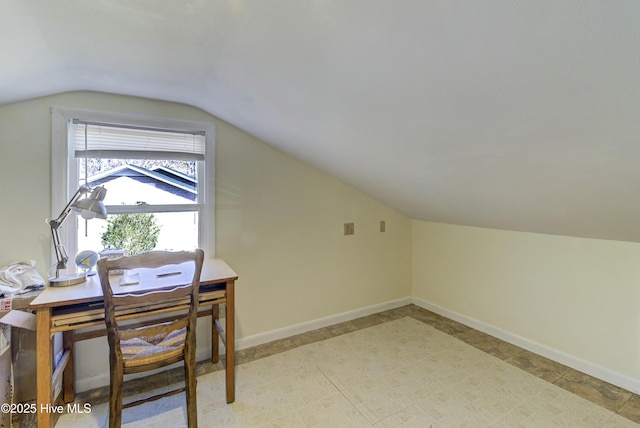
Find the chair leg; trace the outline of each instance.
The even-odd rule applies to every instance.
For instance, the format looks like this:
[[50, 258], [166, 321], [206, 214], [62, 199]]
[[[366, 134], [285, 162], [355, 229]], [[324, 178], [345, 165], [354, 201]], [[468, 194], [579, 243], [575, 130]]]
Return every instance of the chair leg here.
[[196, 398], [197, 390], [196, 386], [197, 382], [196, 377], [195, 349], [190, 349], [185, 356], [184, 364], [185, 376], [185, 391], [187, 410], [188, 428], [197, 428], [197, 402]]
[[110, 375], [110, 390], [109, 413], [109, 428], [120, 428], [122, 421], [123, 377], [123, 373], [121, 367], [112, 367]]

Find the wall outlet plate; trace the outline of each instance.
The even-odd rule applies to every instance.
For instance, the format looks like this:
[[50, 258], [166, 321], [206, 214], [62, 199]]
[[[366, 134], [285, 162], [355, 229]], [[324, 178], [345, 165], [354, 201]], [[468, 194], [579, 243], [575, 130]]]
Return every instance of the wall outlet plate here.
[[345, 223], [344, 226], [344, 235], [354, 235], [355, 231], [355, 227], [354, 223]]

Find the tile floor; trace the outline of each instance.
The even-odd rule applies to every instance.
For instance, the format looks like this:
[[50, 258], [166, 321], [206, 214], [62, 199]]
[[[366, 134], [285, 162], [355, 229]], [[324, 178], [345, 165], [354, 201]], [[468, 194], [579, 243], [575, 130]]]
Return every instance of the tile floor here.
[[[199, 426], [204, 427], [449, 427], [640, 427], [640, 397], [413, 305], [395, 309], [238, 352], [237, 364], [236, 401], [228, 406], [224, 398], [224, 372], [221, 364], [203, 363], [199, 365], [198, 390]], [[124, 411], [123, 427], [186, 427], [184, 396], [181, 394]], [[77, 395], [77, 404], [92, 403], [91, 413], [62, 415], [56, 427], [105, 427], [107, 420], [107, 387]], [[181, 380], [179, 369], [126, 383], [126, 393], [131, 399], [146, 389], [164, 388]]]

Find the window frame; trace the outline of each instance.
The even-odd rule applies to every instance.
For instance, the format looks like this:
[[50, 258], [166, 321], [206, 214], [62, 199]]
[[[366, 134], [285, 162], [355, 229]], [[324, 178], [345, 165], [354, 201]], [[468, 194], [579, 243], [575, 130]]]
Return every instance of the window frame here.
[[[53, 106], [51, 110], [51, 151], [51, 218], [55, 218], [78, 188], [80, 182], [77, 168], [73, 167], [77, 162], [71, 137], [72, 129], [70, 125], [74, 119], [91, 122], [102, 122], [122, 125], [189, 131], [197, 130], [205, 133], [205, 160], [198, 169], [199, 202], [201, 206], [198, 222], [198, 246], [204, 250], [208, 257], [215, 257], [215, 125], [209, 122], [195, 121], [113, 112], [78, 109]], [[71, 260], [77, 253], [77, 233], [78, 229], [77, 216], [69, 216], [63, 227], [59, 231], [61, 240], [66, 248]], [[75, 264], [70, 262], [66, 268], [70, 270], [75, 269]], [[52, 266], [57, 262], [52, 251]]]

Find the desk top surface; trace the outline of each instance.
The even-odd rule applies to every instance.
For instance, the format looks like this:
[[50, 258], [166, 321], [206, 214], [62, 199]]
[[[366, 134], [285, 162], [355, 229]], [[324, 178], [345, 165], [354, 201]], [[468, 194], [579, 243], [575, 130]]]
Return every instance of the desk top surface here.
[[[46, 287], [30, 304], [30, 308], [35, 309], [62, 306], [92, 302], [101, 301], [103, 294], [98, 275], [87, 276], [87, 281], [80, 284], [64, 287]], [[238, 275], [221, 259], [205, 259], [203, 265], [201, 276], [201, 284], [208, 284], [223, 283], [236, 280]], [[135, 291], [135, 287], [130, 290]]]

